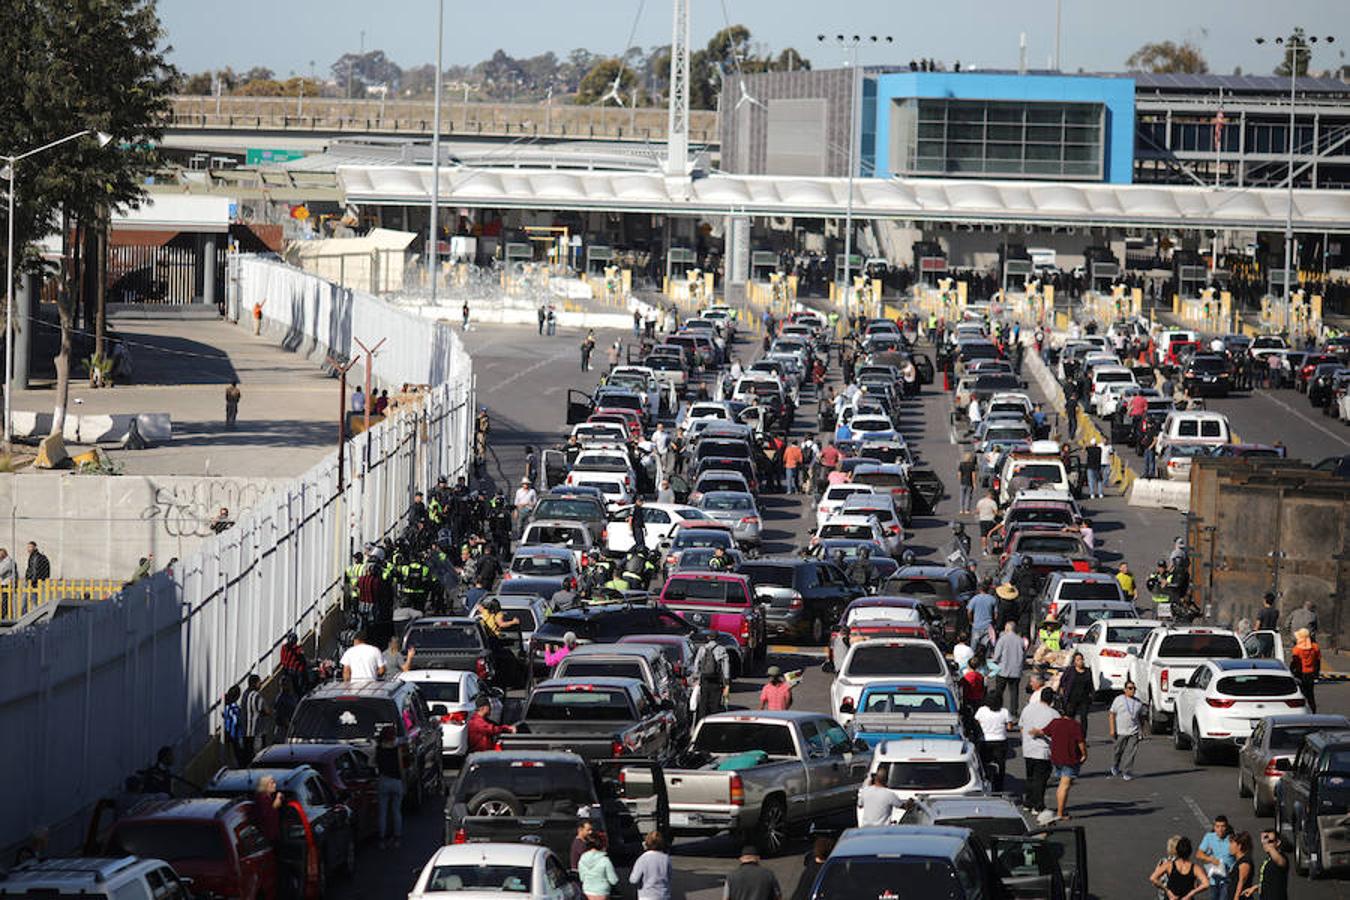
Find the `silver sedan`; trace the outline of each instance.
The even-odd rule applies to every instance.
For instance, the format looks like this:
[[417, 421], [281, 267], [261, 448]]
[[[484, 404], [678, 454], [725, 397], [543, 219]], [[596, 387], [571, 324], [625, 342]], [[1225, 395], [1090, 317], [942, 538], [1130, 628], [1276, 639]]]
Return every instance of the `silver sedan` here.
[[753, 495], [747, 492], [731, 491], [710, 491], [701, 497], [697, 506], [711, 518], [731, 525], [737, 545], [743, 548], [758, 548], [761, 543], [762, 520]]
[[1274, 808], [1274, 786], [1296, 754], [1305, 736], [1313, 732], [1350, 727], [1350, 719], [1339, 715], [1291, 714], [1264, 718], [1256, 727], [1238, 753], [1238, 791], [1240, 797], [1251, 797], [1253, 813], [1258, 816], [1270, 815]]

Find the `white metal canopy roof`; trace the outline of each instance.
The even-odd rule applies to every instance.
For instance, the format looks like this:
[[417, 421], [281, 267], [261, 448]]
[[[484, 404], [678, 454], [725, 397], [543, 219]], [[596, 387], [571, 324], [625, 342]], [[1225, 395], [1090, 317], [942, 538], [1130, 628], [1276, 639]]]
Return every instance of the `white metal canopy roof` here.
[[[853, 214], [861, 218], [1115, 226], [1283, 229], [1288, 193], [1277, 189], [1059, 183], [1054, 182], [860, 178], [855, 180]], [[567, 171], [550, 169], [449, 167], [441, 170], [440, 197], [445, 204], [473, 207], [627, 211], [689, 215], [757, 215], [817, 217], [843, 217], [847, 203], [846, 178], [769, 176], [696, 173], [694, 178], [669, 178], [658, 172]], [[432, 173], [428, 166], [387, 164], [337, 167], [338, 178], [349, 202], [372, 204], [418, 204], [428, 202]], [[1350, 192], [1295, 190], [1293, 221], [1296, 229], [1340, 231], [1350, 225]]]

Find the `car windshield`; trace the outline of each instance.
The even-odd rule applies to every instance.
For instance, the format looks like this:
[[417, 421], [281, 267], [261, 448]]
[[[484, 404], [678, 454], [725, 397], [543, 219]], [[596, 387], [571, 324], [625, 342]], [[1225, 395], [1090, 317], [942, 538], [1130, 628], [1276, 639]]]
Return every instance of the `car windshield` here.
[[955, 712], [950, 696], [945, 690], [929, 690], [903, 689], [898, 691], [868, 691], [859, 713], [947, 713]]
[[1162, 639], [1157, 652], [1158, 658], [1194, 658], [1199, 659], [1242, 658], [1244, 654], [1240, 643], [1236, 637], [1230, 634], [1205, 633], [1184, 633], [1168, 635]]
[[545, 498], [540, 500], [535, 509], [535, 518], [540, 518], [582, 520], [582, 521], [603, 518], [602, 513], [597, 503], [573, 499], [553, 499]]
[[742, 496], [714, 495], [716, 496], [704, 496], [703, 505], [704, 510], [721, 511], [734, 511], [749, 510], [753, 508], [753, 502], [749, 496]]
[[1053, 464], [1024, 464], [1016, 468], [1013, 473], [1013, 477], [1019, 477], [1034, 481], [1042, 481], [1059, 482], [1063, 480], [1063, 470], [1061, 466]]
[[623, 493], [622, 485], [614, 481], [579, 480], [575, 482], [578, 486], [591, 487], [597, 487], [604, 495], [611, 496], [621, 496]]
[[372, 739], [382, 725], [396, 723], [400, 717], [392, 701], [372, 698], [348, 697], [337, 697], [307, 701], [302, 701], [292, 721], [290, 732], [292, 738], [341, 741]]
[[573, 468], [578, 470], [609, 471], [621, 472], [626, 471], [629, 467], [628, 459], [624, 456], [613, 454], [589, 454], [579, 457], [573, 464]]
[[1115, 643], [1135, 645], [1141, 645], [1153, 629], [1153, 626], [1108, 626], [1106, 638], [1108, 643]]
[[519, 575], [550, 577], [564, 576], [570, 574], [572, 569], [570, 558], [551, 555], [518, 555], [512, 560], [511, 571]]
[[746, 606], [744, 593], [739, 582], [721, 578], [674, 578], [667, 583], [661, 598], [667, 602], [694, 601]]
[[701, 492], [726, 491], [742, 491], [746, 486], [745, 481], [738, 479], [718, 477], [700, 479], [695, 489]]
[[222, 828], [214, 823], [184, 821], [177, 819], [168, 819], [158, 822], [126, 822], [116, 827], [109, 846], [110, 853], [117, 856], [135, 856], [166, 861], [171, 863], [186, 860], [224, 860], [228, 858]]
[[1197, 371], [1206, 372], [1217, 372], [1225, 370], [1227, 365], [1225, 361], [1219, 358], [1211, 357], [1194, 357], [1191, 361], [1191, 368]]
[[771, 756], [797, 756], [789, 725], [777, 723], [738, 722], [709, 721], [700, 727], [693, 745], [694, 751], [714, 755], [737, 754], [761, 749]]
[[641, 665], [636, 661], [591, 661], [583, 658], [563, 659], [556, 673], [556, 677], [598, 678], [603, 677], [616, 677], [642, 679], [644, 674]]
[[586, 770], [581, 764], [558, 763], [532, 760], [491, 760], [472, 763], [463, 773], [454, 791], [454, 800], [464, 802], [486, 789], [506, 790], [527, 804], [543, 800], [551, 805], [556, 800], [587, 806], [595, 802], [595, 788]]
[[1218, 678], [1216, 689], [1220, 694], [1237, 697], [1266, 697], [1270, 696], [1281, 697], [1298, 692], [1298, 684], [1293, 677], [1286, 675], [1261, 673], [1236, 675]]
[[415, 683], [420, 696], [428, 703], [458, 703], [460, 699], [460, 684], [456, 682], [419, 681]]
[[794, 586], [794, 570], [791, 566], [783, 565], [759, 564], [752, 562], [747, 562], [738, 567], [738, 573], [749, 577], [754, 586], [768, 586], [790, 588]]
[[1010, 522], [1059, 524], [1066, 525], [1072, 524], [1073, 516], [1068, 510], [1056, 508], [1021, 508], [1010, 511], [1008, 518]]
[[944, 674], [945, 666], [942, 659], [931, 647], [921, 644], [912, 645], [854, 646], [847, 668], [847, 675], [852, 677], [861, 676], [935, 676]]
[[1047, 535], [1039, 535], [1033, 533], [1021, 537], [1017, 543], [1018, 552], [1027, 553], [1070, 554], [1080, 552], [1084, 549], [1081, 541], [1078, 537]]
[[1098, 606], [1079, 606], [1074, 609], [1074, 625], [1081, 626], [1086, 626], [1098, 621], [1113, 619], [1135, 618], [1137, 614], [1133, 607]]
[[710, 548], [721, 547], [728, 549], [734, 548], [734, 538], [728, 532], [704, 527], [696, 529], [684, 530], [677, 534], [671, 545], [672, 549], [680, 549], [694, 547]]
[[587, 685], [569, 685], [565, 688], [537, 691], [530, 697], [525, 718], [531, 721], [630, 721], [634, 719], [626, 692], [616, 689], [597, 688]]
[[531, 526], [522, 540], [522, 544], [533, 545], [551, 545], [564, 546], [568, 545], [583, 546], [585, 541], [583, 530], [578, 528], [565, 526]]
[[898, 473], [875, 471], [863, 471], [853, 473], [853, 483], [878, 487], [896, 487], [905, 486], [906, 482], [904, 476]]
[[413, 625], [405, 635], [404, 646], [405, 650], [414, 647], [420, 650], [478, 650], [482, 648], [478, 627], [472, 623], [450, 623], [443, 625]]
[[[1269, 742], [1271, 751], [1287, 751], [1291, 753], [1297, 751], [1302, 745], [1304, 738], [1308, 735], [1326, 729], [1324, 725], [1289, 725], [1272, 727]], [[1350, 769], [1350, 759], [1346, 759], [1347, 769]]]
[[1114, 580], [1109, 582], [1103, 581], [1071, 581], [1063, 583], [1060, 589], [1059, 598], [1061, 602], [1069, 600], [1099, 601], [1110, 600], [1124, 600], [1123, 594], [1118, 584]]
[[965, 761], [902, 761], [889, 763], [888, 787], [898, 789], [935, 791], [956, 789], [965, 786], [970, 780], [971, 770]]
[[427, 893], [493, 892], [529, 894], [533, 885], [533, 871], [531, 867], [494, 864], [436, 866], [432, 871], [424, 889]]

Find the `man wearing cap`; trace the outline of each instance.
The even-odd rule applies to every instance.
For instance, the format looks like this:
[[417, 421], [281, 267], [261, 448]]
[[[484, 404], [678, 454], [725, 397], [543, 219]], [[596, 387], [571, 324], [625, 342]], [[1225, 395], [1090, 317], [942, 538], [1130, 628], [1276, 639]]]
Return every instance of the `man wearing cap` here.
[[725, 900], [782, 900], [782, 893], [778, 881], [771, 871], [760, 866], [759, 849], [752, 845], [746, 845], [742, 850], [739, 859], [739, 866], [729, 874], [725, 882], [724, 893]]
[[532, 485], [532, 481], [528, 476], [521, 480], [521, 485], [515, 493], [513, 503], [516, 519], [517, 534], [523, 529], [530, 513], [537, 501], [537, 494]]
[[767, 668], [768, 682], [762, 688], [760, 696], [760, 710], [785, 711], [792, 707], [793, 699], [791, 686], [782, 675], [781, 668], [775, 665]]

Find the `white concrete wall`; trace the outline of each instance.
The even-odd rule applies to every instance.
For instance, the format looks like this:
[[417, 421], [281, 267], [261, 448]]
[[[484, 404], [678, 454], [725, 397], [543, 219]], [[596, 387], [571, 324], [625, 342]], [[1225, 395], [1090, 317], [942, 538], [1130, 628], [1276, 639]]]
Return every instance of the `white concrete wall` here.
[[172, 558], [187, 559], [212, 532], [209, 526], [221, 507], [229, 508], [232, 519], [242, 516], [271, 491], [286, 484], [287, 480], [188, 476], [108, 476], [47, 473], [0, 474], [0, 546], [6, 547], [23, 569], [27, 541], [35, 541], [51, 560], [53, 577], [128, 579], [142, 557], [154, 553], [159, 568]]

